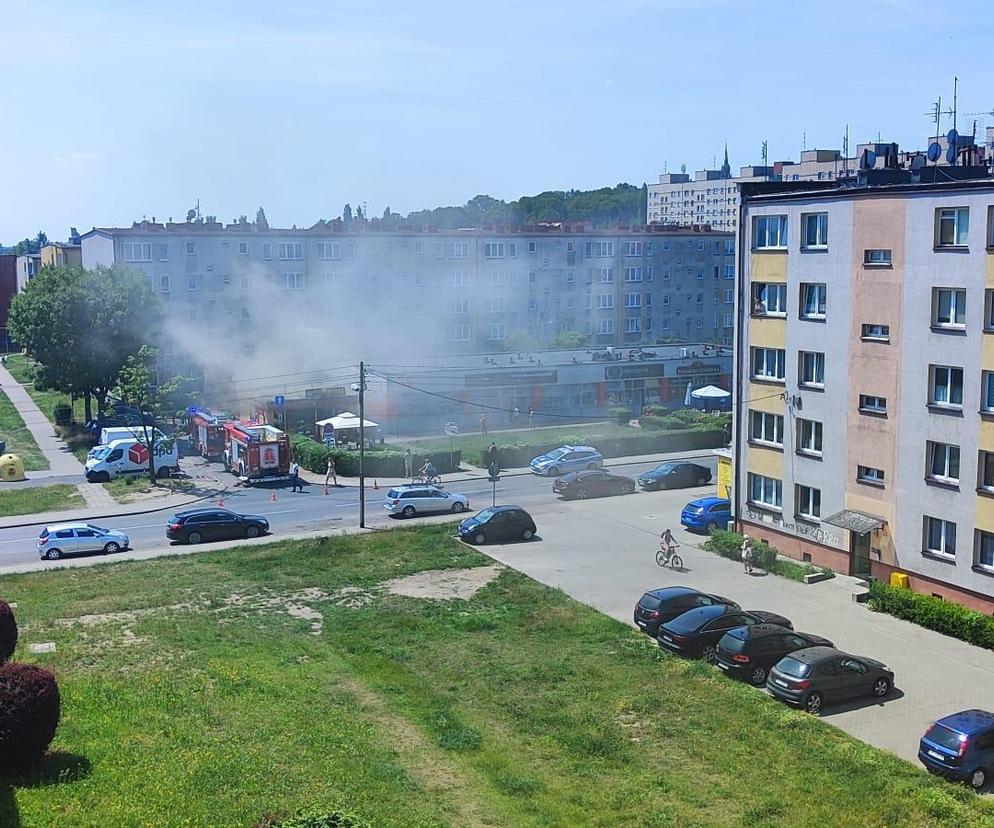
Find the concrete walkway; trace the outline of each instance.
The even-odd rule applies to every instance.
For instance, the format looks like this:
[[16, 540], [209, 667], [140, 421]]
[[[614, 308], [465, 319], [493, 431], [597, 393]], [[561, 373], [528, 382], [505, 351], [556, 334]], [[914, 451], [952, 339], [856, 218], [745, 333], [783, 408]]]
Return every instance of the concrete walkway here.
[[49, 470], [28, 473], [29, 478], [34, 479], [75, 475], [82, 476], [84, 471], [82, 465], [62, 440], [55, 436], [54, 427], [21, 384], [16, 381], [4, 365], [0, 364], [0, 386], [20, 415], [49, 464]]

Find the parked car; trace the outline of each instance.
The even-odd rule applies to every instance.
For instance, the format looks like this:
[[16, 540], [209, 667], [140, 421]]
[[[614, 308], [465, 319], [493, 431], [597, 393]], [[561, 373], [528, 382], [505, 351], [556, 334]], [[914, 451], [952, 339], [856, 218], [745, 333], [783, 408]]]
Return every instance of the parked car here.
[[389, 490], [386, 495], [384, 507], [391, 515], [400, 515], [406, 518], [414, 518], [417, 514], [440, 513], [460, 513], [469, 509], [469, 500], [465, 495], [448, 492], [436, 486], [411, 484], [398, 486]]
[[243, 515], [222, 509], [202, 508], [177, 513], [168, 521], [166, 534], [169, 539], [194, 544], [209, 541], [243, 538], [254, 538], [269, 532], [269, 523], [264, 517], [253, 515]]
[[476, 544], [482, 544], [493, 541], [523, 540], [528, 542], [535, 535], [536, 527], [532, 517], [523, 509], [516, 506], [498, 506], [485, 509], [473, 516], [462, 521], [458, 528], [459, 537], [463, 540]]
[[722, 604], [691, 609], [660, 626], [657, 635], [657, 641], [661, 647], [691, 657], [699, 657], [712, 664], [717, 661], [717, 644], [725, 633], [736, 627], [761, 624], [776, 624], [792, 630], [792, 623], [784, 617], [777, 614], [763, 611], [748, 611]]
[[603, 457], [597, 449], [587, 446], [570, 446], [566, 445], [537, 457], [532, 460], [530, 464], [531, 471], [536, 474], [546, 476], [557, 476], [566, 472], [581, 470], [591, 470], [603, 467]]
[[651, 470], [640, 475], [637, 483], [646, 491], [694, 486], [702, 486], [710, 482], [712, 475], [711, 471], [707, 468], [698, 464], [687, 462], [677, 462], [673, 463], [663, 463]]
[[834, 646], [833, 642], [820, 636], [797, 632], [774, 624], [759, 624], [731, 629], [719, 640], [717, 648], [717, 666], [728, 674], [747, 681], [755, 686], [764, 686], [770, 669], [785, 656], [795, 651], [815, 646]]
[[766, 685], [770, 693], [785, 702], [802, 707], [810, 713], [817, 715], [827, 704], [853, 697], [866, 696], [884, 698], [893, 686], [894, 673], [879, 661], [865, 657], [855, 656], [827, 646], [819, 646], [798, 651], [784, 657], [770, 671]]
[[655, 637], [661, 624], [676, 618], [689, 610], [705, 606], [726, 605], [739, 610], [739, 604], [721, 596], [702, 592], [685, 586], [675, 586], [652, 590], [644, 593], [637, 603], [634, 610], [634, 622], [644, 632]]
[[42, 559], [57, 560], [66, 555], [100, 552], [107, 554], [113, 554], [129, 548], [129, 537], [123, 532], [102, 528], [88, 523], [62, 523], [47, 526], [41, 531], [37, 543], [38, 552]]
[[636, 483], [632, 478], [613, 474], [600, 469], [591, 471], [570, 472], [558, 478], [553, 485], [553, 492], [559, 494], [566, 499], [584, 499], [590, 497], [629, 494], [636, 492]]
[[978, 709], [970, 709], [941, 718], [931, 725], [921, 739], [918, 754], [919, 759], [928, 770], [952, 780], [968, 782], [975, 790], [983, 789], [994, 772], [994, 713]]
[[714, 529], [725, 529], [731, 517], [731, 505], [728, 499], [710, 496], [696, 499], [686, 504], [681, 513], [681, 524], [691, 530], [703, 532], [710, 531]]

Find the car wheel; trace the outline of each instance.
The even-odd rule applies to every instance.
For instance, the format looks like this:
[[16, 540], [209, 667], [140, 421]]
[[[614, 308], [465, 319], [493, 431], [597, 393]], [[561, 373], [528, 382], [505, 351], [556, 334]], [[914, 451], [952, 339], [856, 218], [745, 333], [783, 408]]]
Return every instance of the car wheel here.
[[716, 522], [712, 521], [707, 524], [706, 528], [709, 533], [713, 532], [718, 528], [718, 524]]
[[169, 477], [171, 473], [171, 468], [167, 466], [165, 467], [161, 467], [156, 470], [156, 477], [159, 479], [164, 479]]
[[553, 466], [548, 469], [548, 475], [553, 476], [557, 476], [560, 474], [560, 470], [558, 466]]
[[189, 534], [187, 538], [188, 543], [193, 544], [198, 544], [202, 541], [202, 537], [201, 533], [194, 531]]
[[525, 541], [530, 541], [535, 533], [530, 529], [525, 529], [522, 533], [522, 539]]
[[47, 560], [56, 560], [60, 559], [62, 555], [61, 550], [55, 548], [47, 550], [46, 555]]
[[103, 548], [103, 552], [106, 554], [117, 554], [120, 550], [120, 545], [116, 542], [108, 542]]
[[452, 513], [460, 513], [464, 511], [465, 507], [462, 502], [456, 501], [451, 508]]
[[987, 780], [987, 771], [984, 767], [979, 767], [970, 774], [968, 781], [972, 788], [979, 791], [985, 787]]
[[409, 505], [404, 507], [401, 514], [405, 518], [413, 518], [416, 513], [415, 507]]
[[259, 537], [260, 533], [259, 527], [255, 526], [250, 526], [246, 528], [245, 536], [250, 539]]
[[588, 497], [588, 493], [586, 489], [581, 487], [577, 489], [574, 495], [575, 499], [585, 499]]
[[767, 675], [767, 671], [764, 667], [756, 666], [751, 670], [749, 682], [754, 686], [761, 687], [765, 685]]
[[821, 693], [817, 692], [811, 692], [805, 698], [803, 704], [805, 710], [810, 714], [815, 715], [819, 714], [823, 704], [823, 697]]
[[486, 537], [484, 533], [478, 531], [473, 537], [473, 543], [479, 545], [483, 545], [486, 541]]
[[110, 477], [109, 473], [105, 472], [100, 472], [95, 476], [94, 481], [100, 483], [105, 483], [110, 482]]
[[890, 682], [885, 678], [880, 678], [874, 683], [872, 691], [875, 697], [880, 698], [886, 696], [890, 689]]
[[715, 645], [706, 645], [701, 652], [702, 659], [707, 663], [713, 665], [717, 663], [717, 653]]

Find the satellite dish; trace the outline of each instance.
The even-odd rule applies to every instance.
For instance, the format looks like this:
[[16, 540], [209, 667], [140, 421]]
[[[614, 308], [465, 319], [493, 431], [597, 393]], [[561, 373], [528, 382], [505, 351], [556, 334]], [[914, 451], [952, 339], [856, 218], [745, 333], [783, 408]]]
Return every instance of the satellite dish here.
[[937, 142], [932, 142], [927, 149], [927, 157], [929, 161], [934, 162], [938, 161], [942, 151], [941, 145]]
[[946, 152], [946, 159], [949, 164], [954, 164], [956, 159], [957, 154], [957, 150], [955, 144], [951, 144], [948, 148]]
[[947, 134], [947, 140], [950, 145], [953, 145], [957, 143], [959, 136], [959, 134], [956, 129], [951, 129]]
[[196, 215], [196, 211], [194, 209], [190, 209], [187, 214], [186, 218], [188, 222], [193, 220], [194, 219]]

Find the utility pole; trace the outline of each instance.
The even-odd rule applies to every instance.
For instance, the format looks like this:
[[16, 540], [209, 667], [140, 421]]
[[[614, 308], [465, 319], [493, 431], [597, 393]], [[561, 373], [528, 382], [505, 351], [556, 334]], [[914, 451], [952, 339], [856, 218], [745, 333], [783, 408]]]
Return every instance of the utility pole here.
[[364, 412], [365, 372], [364, 362], [361, 361], [359, 367], [358, 400], [359, 399], [360, 438], [359, 461], [359, 528], [365, 528], [365, 487], [364, 464], [365, 443]]

